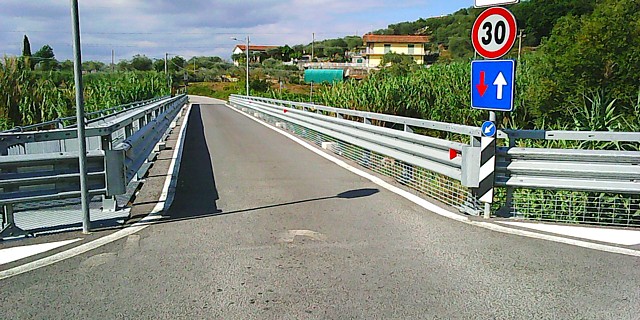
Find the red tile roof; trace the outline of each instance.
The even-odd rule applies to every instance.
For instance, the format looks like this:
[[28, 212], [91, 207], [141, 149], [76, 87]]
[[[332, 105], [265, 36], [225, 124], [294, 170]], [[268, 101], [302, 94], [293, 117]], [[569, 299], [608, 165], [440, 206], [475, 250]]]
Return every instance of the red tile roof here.
[[[278, 46], [274, 46], [256, 45], [250, 45], [249, 48], [252, 51], [266, 51], [270, 49], [274, 49], [278, 48]], [[245, 51], [246, 47], [246, 45], [236, 45], [236, 48], [238, 48], [242, 50], [243, 51]]]
[[365, 34], [363, 38], [364, 43], [429, 43], [429, 36], [405, 35], [383, 35]]

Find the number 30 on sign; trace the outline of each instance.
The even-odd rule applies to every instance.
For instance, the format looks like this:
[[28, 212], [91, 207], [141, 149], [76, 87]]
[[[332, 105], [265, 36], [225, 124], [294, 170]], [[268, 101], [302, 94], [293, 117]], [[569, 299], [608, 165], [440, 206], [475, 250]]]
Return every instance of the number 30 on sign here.
[[517, 30], [516, 20], [513, 14], [507, 9], [500, 7], [494, 7], [486, 10], [476, 19], [472, 31], [472, 42], [475, 49], [481, 56], [487, 59], [497, 59], [503, 56], [510, 51], [515, 42]]

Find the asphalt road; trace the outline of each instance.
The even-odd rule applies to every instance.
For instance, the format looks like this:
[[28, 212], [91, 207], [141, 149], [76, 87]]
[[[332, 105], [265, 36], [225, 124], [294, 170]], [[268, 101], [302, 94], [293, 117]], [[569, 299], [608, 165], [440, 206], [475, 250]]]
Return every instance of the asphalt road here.
[[0, 318], [5, 319], [640, 319], [640, 259], [490, 231], [439, 217], [323, 159], [278, 134], [229, 109], [210, 100], [197, 99], [203, 105], [192, 109], [175, 200], [164, 221], [129, 237], [68, 260], [0, 282]]

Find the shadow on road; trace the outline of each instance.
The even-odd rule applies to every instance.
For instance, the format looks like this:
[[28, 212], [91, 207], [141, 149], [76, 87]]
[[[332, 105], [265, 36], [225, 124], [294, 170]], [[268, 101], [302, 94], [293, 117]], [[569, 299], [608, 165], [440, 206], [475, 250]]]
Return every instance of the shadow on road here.
[[[379, 189], [366, 188], [364, 189], [357, 189], [346, 191], [336, 195], [332, 196], [313, 198], [276, 204], [237, 210], [225, 212], [218, 209], [216, 209], [207, 213], [200, 213], [195, 215], [183, 214], [171, 214], [171, 213], [175, 206], [175, 201], [168, 213], [164, 215], [164, 218], [158, 221], [152, 222], [150, 224], [159, 224], [163, 223], [196, 219], [246, 213], [275, 208], [326, 200], [339, 199], [349, 200], [367, 197], [379, 193]], [[187, 212], [192, 211], [187, 204], [185, 209]], [[176, 193], [176, 201], [178, 197], [178, 193]]]
[[164, 215], [169, 220], [181, 220], [193, 218], [203, 215], [207, 215], [220, 212], [217, 207], [216, 202], [219, 198], [218, 191], [216, 187], [213, 165], [205, 137], [204, 128], [201, 115], [201, 106], [194, 104], [190, 114], [184, 142], [183, 155], [180, 166], [175, 195], [172, 205]]

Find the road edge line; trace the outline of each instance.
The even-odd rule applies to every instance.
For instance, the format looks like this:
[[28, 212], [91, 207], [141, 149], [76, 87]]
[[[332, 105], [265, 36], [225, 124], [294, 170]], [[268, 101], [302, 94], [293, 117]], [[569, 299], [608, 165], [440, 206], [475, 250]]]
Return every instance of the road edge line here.
[[271, 129], [285, 136], [309, 150], [341, 167], [370, 181], [418, 205], [427, 210], [443, 217], [497, 232], [559, 243], [581, 247], [589, 249], [631, 256], [640, 257], [640, 251], [636, 250], [578, 240], [528, 231], [502, 226], [489, 222], [483, 222], [473, 221], [466, 217], [443, 208], [427, 200], [391, 184], [373, 175], [355, 167], [336, 157], [328, 154], [312, 146], [303, 140], [281, 129], [275, 127], [239, 110], [227, 103], [227, 107], [266, 127]]
[[154, 212], [158, 207], [165, 208], [170, 205], [168, 191], [170, 186], [175, 184], [177, 180], [177, 174], [173, 174], [180, 166], [179, 162], [182, 159], [181, 152], [183, 148], [184, 138], [192, 105], [193, 104], [189, 104], [182, 125], [181, 130], [176, 143], [179, 147], [174, 150], [174, 154], [170, 166], [170, 170], [173, 166], [174, 171], [169, 170], [163, 190], [153, 211], [140, 221], [126, 228], [84, 244], [78, 246], [53, 255], [9, 269], [0, 272], [0, 280], [2, 280], [28, 272], [63, 261], [95, 249], [141, 231], [150, 226], [150, 217], [159, 212]]

